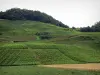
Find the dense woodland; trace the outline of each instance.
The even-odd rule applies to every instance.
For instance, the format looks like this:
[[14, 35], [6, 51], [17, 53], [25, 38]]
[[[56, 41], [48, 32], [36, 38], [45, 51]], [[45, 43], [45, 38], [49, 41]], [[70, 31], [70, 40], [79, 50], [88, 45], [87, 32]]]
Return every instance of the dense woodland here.
[[57, 20], [51, 16], [46, 14], [47, 13], [42, 13], [44, 12], [30, 10], [17, 8], [14, 8], [7, 10], [4, 12], [1, 11], [0, 14], [0, 19], [4, 19], [13, 20], [29, 20], [38, 21], [46, 23], [50, 23], [55, 25], [58, 26], [68, 28], [68, 26], [64, 24], [60, 21]]
[[98, 22], [92, 26], [90, 27], [91, 26], [80, 28], [81, 33], [82, 32], [100, 32], [100, 21]]

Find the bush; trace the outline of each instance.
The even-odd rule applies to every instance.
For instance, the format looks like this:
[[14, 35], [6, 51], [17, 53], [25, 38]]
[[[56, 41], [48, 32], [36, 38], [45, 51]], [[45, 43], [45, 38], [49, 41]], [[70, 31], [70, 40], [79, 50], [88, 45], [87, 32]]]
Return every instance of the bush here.
[[52, 38], [51, 33], [47, 32], [38, 32], [35, 34], [41, 38], [39, 39], [51, 39]]

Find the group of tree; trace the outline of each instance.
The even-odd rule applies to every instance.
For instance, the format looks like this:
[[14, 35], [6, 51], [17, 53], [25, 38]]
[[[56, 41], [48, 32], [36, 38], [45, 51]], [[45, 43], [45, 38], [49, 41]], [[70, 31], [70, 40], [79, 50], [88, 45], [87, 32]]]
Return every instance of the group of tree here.
[[60, 21], [57, 20], [51, 16], [46, 14], [47, 13], [42, 13], [44, 12], [30, 10], [17, 8], [13, 8], [11, 9], [4, 11], [6, 12], [1, 11], [0, 14], [0, 19], [4, 19], [13, 20], [29, 20], [38, 21], [46, 23], [50, 23], [58, 26], [68, 28], [68, 26], [64, 24]]
[[91, 26], [80, 28], [81, 33], [82, 32], [100, 32], [100, 21], [98, 22], [92, 26], [90, 27]]
[[43, 40], [46, 39], [51, 39], [52, 37], [50, 32], [38, 32], [34, 35], [40, 36], [38, 37]]

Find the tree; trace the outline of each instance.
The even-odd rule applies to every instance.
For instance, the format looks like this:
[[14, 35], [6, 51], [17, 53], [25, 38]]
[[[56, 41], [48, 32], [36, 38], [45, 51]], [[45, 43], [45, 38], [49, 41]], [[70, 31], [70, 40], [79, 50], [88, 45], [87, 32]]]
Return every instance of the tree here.
[[98, 22], [92, 26], [90, 28], [89, 26], [87, 27], [80, 28], [80, 31], [83, 32], [100, 32], [100, 21]]
[[77, 29], [74, 27], [72, 27], [72, 29]]

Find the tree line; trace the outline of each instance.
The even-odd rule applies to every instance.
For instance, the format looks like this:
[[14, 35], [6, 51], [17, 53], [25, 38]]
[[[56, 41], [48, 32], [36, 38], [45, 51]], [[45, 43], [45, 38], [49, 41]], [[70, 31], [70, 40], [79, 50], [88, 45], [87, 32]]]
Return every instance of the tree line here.
[[60, 21], [57, 20], [51, 16], [46, 14], [47, 13], [39, 12], [41, 11], [36, 11], [25, 9], [15, 8], [11, 8], [13, 9], [6, 10], [5, 12], [1, 11], [0, 14], [0, 19], [4, 19], [13, 20], [26, 20], [39, 21], [41, 22], [54, 24], [54, 25], [66, 28], [68, 28], [68, 26], [64, 24]]
[[100, 32], [100, 21], [94, 24], [94, 25], [90, 27], [91, 26], [80, 28], [81, 33], [82, 32]]

